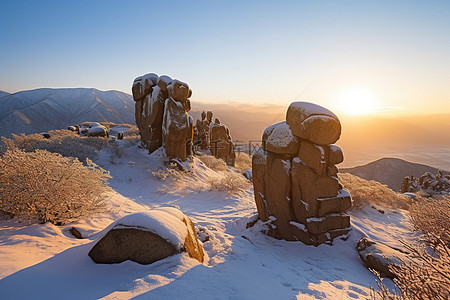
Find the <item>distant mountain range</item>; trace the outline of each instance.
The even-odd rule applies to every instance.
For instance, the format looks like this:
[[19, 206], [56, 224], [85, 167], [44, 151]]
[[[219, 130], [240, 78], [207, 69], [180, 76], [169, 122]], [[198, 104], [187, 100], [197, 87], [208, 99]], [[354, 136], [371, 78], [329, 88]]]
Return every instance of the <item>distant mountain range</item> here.
[[[383, 158], [365, 165], [349, 168], [340, 168], [340, 173], [349, 173], [363, 178], [369, 180], [374, 180], [379, 182], [385, 184], [395, 191], [399, 191], [404, 177], [413, 175], [416, 179], [428, 171], [434, 175], [438, 173], [439, 169], [421, 164], [413, 163], [397, 158]], [[443, 170], [444, 174], [449, 174], [449, 172]]]
[[70, 125], [74, 125], [86, 121], [107, 121], [117, 123], [123, 123], [134, 124], [134, 102], [131, 96], [125, 93], [117, 91], [102, 91], [92, 88], [77, 88], [57, 89], [44, 88], [40, 89], [23, 91], [12, 94], [4, 92], [0, 92], [0, 136], [8, 136], [12, 133], [25, 133], [27, 134], [65, 128]]
[[[385, 157], [397, 157], [403, 159], [450, 170], [450, 129], [450, 114], [444, 112], [440, 115], [409, 116], [393, 118], [381, 116], [360, 116], [352, 117], [341, 115], [342, 131], [341, 139], [336, 143], [343, 148], [345, 158], [342, 167], [351, 167], [361, 165]], [[0, 91], [0, 135], [8, 136], [12, 133], [35, 133], [62, 128], [85, 121], [108, 121], [116, 123], [124, 123], [135, 124], [134, 113], [134, 102], [131, 95], [117, 91], [102, 91], [90, 88], [52, 89], [45, 88], [19, 92], [12, 94]], [[230, 128], [233, 139], [240, 141], [259, 140], [265, 128], [274, 123], [284, 120], [287, 107], [275, 104], [262, 104], [256, 105], [232, 102], [219, 104], [196, 101], [194, 96], [192, 100], [192, 109], [189, 113], [196, 121], [203, 110], [212, 110], [219, 119]], [[402, 176], [419, 174], [408, 172]]]

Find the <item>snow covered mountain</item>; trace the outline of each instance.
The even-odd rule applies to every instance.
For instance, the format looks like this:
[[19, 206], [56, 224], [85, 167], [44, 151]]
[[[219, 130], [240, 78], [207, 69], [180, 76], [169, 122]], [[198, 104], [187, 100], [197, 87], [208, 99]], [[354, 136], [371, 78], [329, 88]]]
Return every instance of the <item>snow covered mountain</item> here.
[[6, 96], [11, 94], [10, 93], [3, 91], [0, 90], [0, 97]]
[[[421, 164], [413, 163], [397, 158], [383, 158], [365, 165], [351, 168], [340, 168], [340, 172], [352, 174], [368, 180], [374, 180], [387, 185], [392, 189], [396, 191], [400, 190], [401, 185], [404, 177], [412, 175], [417, 178], [427, 172], [435, 174], [439, 171], [439, 169], [429, 166]], [[449, 172], [443, 171], [446, 175]]]
[[0, 92], [0, 136], [8, 136], [12, 133], [24, 133], [28, 134], [56, 129], [61, 129], [85, 121], [108, 121], [120, 124], [125, 123], [134, 124], [134, 101], [130, 95], [117, 91], [102, 91], [92, 88], [75, 88], [57, 89], [44, 88], [40, 89], [23, 91], [12, 94]]

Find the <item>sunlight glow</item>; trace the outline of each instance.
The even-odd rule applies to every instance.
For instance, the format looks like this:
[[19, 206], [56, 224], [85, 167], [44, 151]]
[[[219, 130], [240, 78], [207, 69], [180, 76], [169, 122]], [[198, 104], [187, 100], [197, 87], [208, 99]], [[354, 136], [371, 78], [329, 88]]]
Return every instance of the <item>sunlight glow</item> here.
[[366, 114], [375, 113], [376, 107], [376, 99], [375, 95], [372, 91], [365, 88], [359, 87], [352, 87], [341, 91], [338, 95], [336, 100], [338, 106], [341, 111], [349, 115], [359, 115]]

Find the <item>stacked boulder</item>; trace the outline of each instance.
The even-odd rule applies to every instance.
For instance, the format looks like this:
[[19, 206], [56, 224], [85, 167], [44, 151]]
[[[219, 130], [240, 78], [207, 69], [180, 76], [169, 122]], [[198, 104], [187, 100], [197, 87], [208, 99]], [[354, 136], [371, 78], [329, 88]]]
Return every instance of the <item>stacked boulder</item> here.
[[198, 147], [203, 150], [208, 150], [210, 145], [210, 126], [212, 122], [213, 115], [213, 111], [206, 111], [208, 112], [203, 111], [201, 115], [201, 120], [197, 120], [196, 125], [197, 134], [198, 134], [197, 138], [195, 142]]
[[217, 117], [214, 122], [210, 126], [210, 148], [211, 154], [217, 158], [222, 158], [228, 165], [235, 166], [235, 159], [234, 144], [231, 137], [229, 129], [226, 125], [222, 124]]
[[264, 222], [269, 224], [268, 234], [276, 238], [292, 241], [299, 240], [306, 244], [317, 245], [324, 243], [331, 243], [334, 238], [347, 234], [350, 229], [350, 217], [346, 212], [351, 206], [352, 202], [350, 194], [343, 189], [337, 178], [338, 168], [335, 166], [343, 161], [343, 154], [341, 148], [333, 144], [339, 139], [341, 132], [341, 125], [337, 116], [326, 108], [307, 102], [294, 102], [288, 108], [285, 122], [277, 123], [266, 128], [262, 136], [263, 147], [255, 150], [252, 159], [253, 180], [255, 199], [259, 217]]
[[140, 132], [142, 144], [147, 148], [150, 153], [164, 145], [167, 157], [185, 161], [192, 152], [193, 126], [193, 119], [187, 113], [191, 108], [190, 98], [192, 93], [187, 84], [178, 80], [174, 80], [167, 76], [161, 76], [151, 73], [135, 79], [132, 86], [133, 99], [135, 100], [135, 113], [136, 123]]

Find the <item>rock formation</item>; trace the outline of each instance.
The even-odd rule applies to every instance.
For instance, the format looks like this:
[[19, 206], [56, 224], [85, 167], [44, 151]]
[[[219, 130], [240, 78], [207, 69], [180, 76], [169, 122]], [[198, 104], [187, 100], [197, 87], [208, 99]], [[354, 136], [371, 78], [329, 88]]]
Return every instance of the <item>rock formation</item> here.
[[196, 121], [194, 132], [194, 144], [199, 148], [203, 150], [210, 150], [211, 155], [224, 160], [229, 165], [235, 166], [235, 159], [234, 144], [228, 127], [221, 123], [217, 117], [213, 122], [213, 111], [203, 111], [201, 115], [201, 120]]
[[127, 260], [131, 260], [143, 264], [149, 264], [153, 262], [181, 252], [187, 252], [189, 256], [203, 263], [204, 257], [203, 247], [197, 238], [195, 228], [191, 220], [180, 211], [173, 207], [164, 207], [160, 208], [152, 209], [147, 212], [137, 213], [126, 216], [118, 220], [110, 226], [110, 230], [102, 237], [98, 240], [90, 251], [89, 256], [97, 263], [119, 263]]
[[201, 120], [197, 120], [196, 125], [196, 129], [198, 133], [198, 137], [195, 141], [195, 145], [199, 147], [200, 149], [204, 150], [208, 150], [210, 145], [210, 126], [212, 122], [213, 113], [210, 111], [207, 112], [203, 111], [201, 115]]
[[229, 165], [235, 166], [235, 158], [234, 145], [232, 141], [228, 127], [223, 124], [222, 125], [220, 121], [217, 117], [214, 122], [210, 124], [210, 142], [209, 140], [211, 154], [217, 158], [221, 158]]
[[156, 74], [150, 73], [135, 79], [132, 88], [133, 98], [135, 101], [135, 113], [136, 123], [140, 132], [142, 144], [147, 148], [150, 153], [162, 146], [164, 146], [168, 157], [179, 159], [185, 161], [191, 153], [193, 134], [193, 120], [187, 113], [191, 108], [190, 99], [192, 92], [187, 84], [178, 80], [174, 80], [167, 76], [157, 76]]
[[350, 216], [344, 212], [351, 207], [352, 201], [349, 193], [343, 189], [337, 178], [338, 169], [335, 165], [343, 162], [343, 154], [341, 148], [333, 144], [339, 139], [341, 131], [341, 125], [337, 116], [330, 111], [320, 106], [306, 102], [294, 102], [288, 108], [285, 122], [277, 123], [266, 128], [262, 136], [263, 147], [255, 150], [252, 159], [252, 168], [255, 200], [259, 217], [263, 222], [267, 222], [269, 226], [268, 234], [276, 238], [294, 241], [299, 240], [306, 244], [318, 245], [322, 243], [331, 243], [334, 238], [347, 234], [350, 229]]
[[393, 266], [399, 266], [401, 263], [400, 259], [407, 262], [407, 253], [397, 248], [393, 248], [389, 246], [379, 242], [375, 242], [366, 237], [358, 242], [357, 246], [357, 250], [361, 259], [366, 267], [369, 269], [372, 269], [378, 271], [382, 277], [387, 277], [393, 279], [397, 277], [390, 268]]
[[404, 178], [402, 184], [400, 192], [403, 193], [412, 192], [417, 193], [415, 192], [423, 191], [430, 194], [450, 194], [450, 175], [444, 175], [440, 170], [438, 174], [434, 175], [429, 172], [427, 172], [418, 179], [413, 176], [408, 176]]

